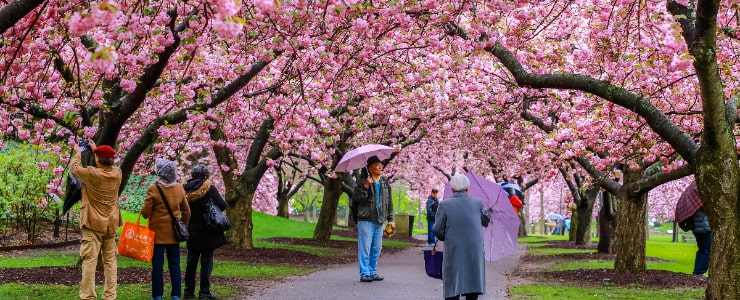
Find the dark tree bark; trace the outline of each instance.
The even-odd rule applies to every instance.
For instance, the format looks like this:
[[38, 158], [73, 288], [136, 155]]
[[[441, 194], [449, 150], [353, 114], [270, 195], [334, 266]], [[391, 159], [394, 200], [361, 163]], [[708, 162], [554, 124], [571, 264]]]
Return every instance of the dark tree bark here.
[[342, 183], [347, 173], [336, 173], [335, 178], [323, 178], [324, 186], [324, 191], [322, 207], [314, 233], [313, 238], [319, 240], [329, 240], [331, 237], [331, 228], [336, 224], [336, 220], [338, 201], [342, 192]]
[[291, 167], [291, 174], [287, 174], [287, 173], [283, 166], [283, 161], [277, 166], [275, 167], [278, 177], [277, 202], [278, 200], [277, 215], [278, 217], [289, 218], [289, 201], [300, 189], [306, 182], [305, 178], [298, 180], [297, 177], [298, 173], [296, 169]]
[[525, 212], [527, 210], [522, 209], [519, 217], [520, 221], [520, 224], [518, 232], [518, 237], [526, 237], [528, 236], [527, 227], [527, 223], [526, 221], [528, 218]]
[[[637, 273], [646, 271], [645, 255], [646, 257], [646, 228], [645, 223], [647, 211], [647, 194], [635, 197], [623, 192], [619, 200], [619, 208], [617, 209], [616, 250], [615, 271]], [[630, 170], [626, 165], [623, 169], [623, 176], [625, 183], [634, 182], [642, 176], [642, 170]]]
[[[576, 212], [577, 218], [575, 228], [575, 243], [579, 245], [589, 245], [591, 242], [591, 221], [593, 213], [593, 208], [601, 189], [597, 187], [591, 187], [582, 194], [581, 200], [576, 207], [577, 211]], [[571, 230], [575, 227], [572, 225]]]
[[289, 201], [290, 199], [287, 194], [278, 192], [277, 195], [278, 206], [277, 207], [277, 212], [276, 216], [284, 218], [289, 218]]
[[599, 241], [597, 245], [597, 252], [610, 254], [615, 253], [614, 245], [614, 241], [616, 238], [615, 234], [617, 225], [615, 214], [615, 206], [614, 204], [615, 200], [612, 195], [607, 192], [601, 192], [601, 198], [602, 204], [599, 213], [599, 218], [598, 222], [599, 228]]
[[15, 0], [0, 8], [0, 35], [16, 24], [17, 22], [28, 14], [44, 2], [44, 0]]

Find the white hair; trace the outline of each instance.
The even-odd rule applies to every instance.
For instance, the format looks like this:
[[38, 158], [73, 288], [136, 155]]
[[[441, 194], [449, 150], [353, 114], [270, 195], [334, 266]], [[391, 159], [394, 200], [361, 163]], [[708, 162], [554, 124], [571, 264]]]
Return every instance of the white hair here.
[[457, 192], [464, 191], [469, 188], [470, 184], [470, 182], [466, 175], [461, 174], [457, 174], [457, 175], [452, 176], [450, 180], [450, 185], [453, 192]]

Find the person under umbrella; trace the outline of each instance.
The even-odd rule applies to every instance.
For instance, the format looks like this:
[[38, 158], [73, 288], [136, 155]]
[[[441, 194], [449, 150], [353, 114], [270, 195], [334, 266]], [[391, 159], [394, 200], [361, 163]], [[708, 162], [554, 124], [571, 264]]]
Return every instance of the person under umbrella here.
[[388, 222], [389, 226], [393, 228], [393, 205], [390, 184], [386, 178], [382, 176], [383, 164], [377, 156], [371, 156], [366, 162], [368, 172], [367, 176], [360, 177], [353, 194], [353, 205], [356, 205], [357, 215], [358, 243], [358, 262], [361, 282], [381, 281], [385, 279], [377, 274], [377, 263], [381, 253], [384, 222]]
[[708, 271], [711, 248], [711, 230], [706, 213], [702, 209], [703, 204], [700, 197], [695, 180], [683, 192], [677, 203], [676, 214], [676, 222], [681, 223], [680, 227], [685, 231], [692, 231], [696, 241], [698, 249], [696, 253], [695, 258], [693, 275], [703, 275]]
[[484, 294], [486, 289], [485, 268], [484, 240], [481, 227], [488, 226], [489, 219], [485, 215], [483, 204], [480, 199], [471, 196], [467, 193], [471, 183], [466, 175], [456, 174], [450, 180], [450, 186], [453, 193], [452, 197], [439, 203], [434, 229], [434, 233], [439, 240], [444, 242], [444, 247], [442, 268], [443, 294], [446, 299], [459, 299], [460, 295], [464, 295], [466, 300], [477, 299], [479, 295]]
[[518, 216], [520, 216], [520, 212], [523, 207], [523, 203], [517, 195], [514, 188], [513, 187], [510, 187], [506, 188], [507, 192], [509, 195], [509, 200], [512, 205], [513, 208], [517, 215]]

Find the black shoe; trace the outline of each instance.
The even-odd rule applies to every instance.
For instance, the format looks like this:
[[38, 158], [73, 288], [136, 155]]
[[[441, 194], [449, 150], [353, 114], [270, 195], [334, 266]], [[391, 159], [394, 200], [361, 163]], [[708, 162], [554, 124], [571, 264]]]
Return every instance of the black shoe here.
[[195, 299], [195, 296], [192, 294], [184, 294], [183, 300], [184, 299]]
[[379, 276], [380, 275], [374, 274], [369, 277], [371, 277], [373, 281], [380, 281], [384, 280], [384, 278]]
[[360, 279], [361, 282], [370, 282], [374, 281], [373, 277], [369, 275], [362, 275]]
[[218, 299], [215, 294], [211, 293], [207, 293], [209, 294], [199, 294], [199, 298], [200, 300], [209, 299]]

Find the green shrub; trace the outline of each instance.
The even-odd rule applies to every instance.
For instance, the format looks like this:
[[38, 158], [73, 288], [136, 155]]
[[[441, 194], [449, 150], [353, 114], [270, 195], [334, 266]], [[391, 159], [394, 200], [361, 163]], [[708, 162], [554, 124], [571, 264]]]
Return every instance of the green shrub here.
[[33, 243], [39, 230], [44, 222], [50, 222], [56, 219], [61, 210], [63, 202], [59, 196], [60, 191], [56, 187], [61, 186], [63, 169], [57, 155], [37, 145], [27, 144], [7, 143], [8, 147], [0, 151], [0, 182], [4, 183], [0, 187], [0, 210], [12, 227], [25, 230], [28, 242]]
[[137, 214], [141, 211], [148, 187], [156, 181], [153, 175], [146, 178], [139, 176], [132, 176], [122, 194], [123, 196], [119, 203], [122, 210]]

